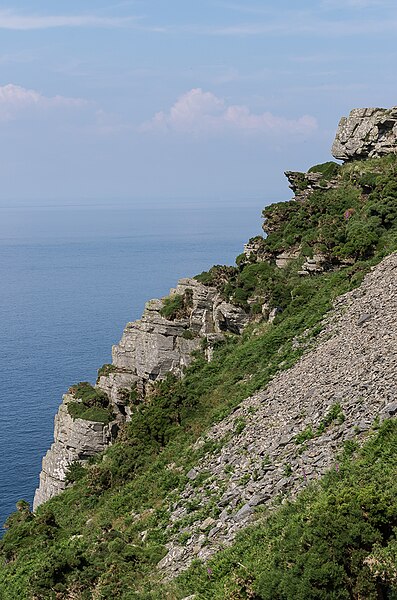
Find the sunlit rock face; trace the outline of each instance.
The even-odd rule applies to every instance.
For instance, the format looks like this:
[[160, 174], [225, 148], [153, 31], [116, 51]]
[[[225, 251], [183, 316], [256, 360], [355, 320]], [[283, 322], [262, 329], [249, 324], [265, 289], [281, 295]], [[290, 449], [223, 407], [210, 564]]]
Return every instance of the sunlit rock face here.
[[379, 108], [373, 108], [353, 109], [350, 113], [348, 117], [342, 117], [340, 121], [332, 148], [332, 153], [335, 158], [346, 161], [365, 159], [366, 158], [379, 157], [388, 154], [397, 153], [397, 107], [393, 107], [389, 109]]
[[118, 423], [114, 421], [108, 424], [80, 419], [73, 419], [69, 413], [67, 406], [69, 402], [75, 402], [76, 398], [70, 394], [64, 394], [63, 401], [55, 417], [54, 442], [43, 458], [39, 486], [35, 494], [33, 506], [34, 510], [42, 503], [57, 495], [67, 487], [67, 474], [71, 465], [75, 462], [84, 463], [92, 456], [104, 450], [115, 439], [118, 429]]

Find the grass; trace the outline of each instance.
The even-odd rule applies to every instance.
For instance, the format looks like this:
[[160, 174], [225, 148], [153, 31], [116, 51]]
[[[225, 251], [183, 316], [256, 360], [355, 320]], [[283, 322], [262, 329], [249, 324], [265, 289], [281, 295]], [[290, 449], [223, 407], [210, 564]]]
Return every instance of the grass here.
[[83, 403], [79, 402], [68, 402], [68, 411], [73, 419], [82, 419], [87, 421], [91, 421], [100, 422], [106, 424], [110, 423], [114, 418], [114, 416], [110, 409], [98, 407], [86, 407]]
[[93, 387], [89, 382], [81, 382], [71, 387], [69, 391], [78, 401], [72, 401], [67, 403], [68, 412], [73, 419], [84, 419], [82, 420], [101, 422], [107, 424], [113, 420], [114, 416], [106, 393]]

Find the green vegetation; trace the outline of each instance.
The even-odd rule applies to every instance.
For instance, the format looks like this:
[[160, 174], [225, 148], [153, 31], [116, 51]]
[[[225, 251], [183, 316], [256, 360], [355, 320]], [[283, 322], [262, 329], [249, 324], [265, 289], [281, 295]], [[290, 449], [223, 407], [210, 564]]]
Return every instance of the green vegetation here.
[[174, 294], [170, 296], [165, 298], [162, 309], [160, 310], [160, 314], [165, 318], [169, 320], [182, 319], [187, 317], [189, 313], [189, 310], [192, 306], [192, 290], [187, 289], [184, 295]]
[[333, 161], [329, 161], [324, 163], [316, 165], [312, 167], [308, 170], [308, 173], [320, 173], [323, 175], [322, 179], [326, 181], [336, 178], [339, 173], [341, 169], [340, 165]]
[[285, 504], [274, 513], [265, 514], [261, 522], [242, 533], [232, 548], [218, 554], [205, 566], [197, 562], [169, 588], [156, 591], [151, 597], [155, 599], [166, 598], [181, 598], [195, 592], [197, 600], [252, 599], [261, 600], [325, 600], [334, 599], [397, 600], [397, 584], [396, 538], [397, 530], [397, 421], [389, 421], [384, 424], [373, 438], [369, 440], [355, 458], [345, 454], [336, 468], [327, 475], [317, 484], [309, 486], [295, 501]]
[[[265, 386], [278, 371], [292, 367], [321, 328], [322, 319], [336, 297], [356, 287], [374, 263], [397, 248], [397, 196], [396, 159], [388, 157], [342, 166], [338, 172], [339, 188], [315, 192], [304, 202], [288, 202], [268, 207], [265, 211], [267, 238], [259, 243], [270, 262], [240, 261], [239, 267], [216, 267], [196, 278], [205, 284], [216, 286], [225, 297], [258, 315], [258, 322], [252, 323], [241, 336], [230, 335], [216, 347], [210, 364], [199, 350], [181, 382], [170, 376], [154, 386], [151, 394], [144, 399], [126, 389], [127, 399], [135, 404], [131, 421], [125, 425], [116, 442], [103, 454], [92, 459], [84, 468], [77, 464], [70, 466], [68, 480], [75, 483], [62, 494], [38, 508], [34, 516], [23, 504], [7, 521], [8, 530], [0, 544], [0, 597], [5, 600], [26, 599], [75, 600], [107, 599], [178, 600], [195, 592], [199, 599], [333, 599], [397, 600], [393, 588], [395, 577], [396, 480], [397, 433], [394, 421], [382, 426], [355, 459], [356, 442], [348, 442], [339, 469], [305, 491], [294, 504], [283, 504], [240, 537], [232, 548], [214, 557], [208, 567], [196, 564], [173, 585], [159, 585], [154, 567], [166, 553], [170, 509], [188, 480], [186, 475], [204, 453], [219, 451], [223, 441], [208, 441], [199, 447], [193, 444], [213, 424], [229, 414], [243, 399]], [[68, 404], [73, 417], [95, 413], [103, 421], [110, 414], [107, 396], [84, 382], [70, 389], [77, 401]], [[316, 426], [309, 427], [295, 438], [298, 445], [343, 420], [342, 408], [336, 403]], [[166, 298], [162, 314], [168, 319], [181, 319], [191, 307], [191, 296], [187, 293]], [[331, 270], [303, 278], [298, 274], [305, 257], [320, 251], [326, 255]], [[272, 260], [276, 252], [299, 248], [302, 254], [284, 269], [278, 269]], [[219, 506], [204, 507], [192, 501], [185, 517], [187, 525], [199, 515], [216, 516]], [[264, 304], [279, 309], [273, 324], [260, 319], [260, 308]], [[240, 434], [245, 425], [244, 419], [235, 419], [233, 435]], [[182, 543], [188, 542], [182, 523], [178, 523]], [[291, 465], [285, 464], [285, 475], [290, 475]], [[269, 464], [272, 457], [265, 456], [262, 463]]]
[[87, 382], [82, 382], [71, 387], [69, 391], [78, 401], [74, 402], [72, 401], [67, 404], [68, 411], [73, 419], [81, 419], [100, 422], [104, 423], [108, 423], [115, 418], [111, 410], [108, 397], [104, 392], [97, 389]]
[[[395, 230], [397, 215], [397, 156], [391, 155], [386, 157], [344, 165], [339, 169], [338, 188], [321, 191], [316, 191], [304, 202], [293, 201], [271, 205], [264, 210], [265, 223], [264, 228], [268, 234], [266, 245], [270, 251], [283, 251], [291, 247], [299, 246], [308, 253], [323, 252], [332, 263], [349, 259], [357, 260], [367, 258], [375, 251], [388, 244], [391, 238], [395, 244]], [[392, 236], [387, 235], [392, 228], [394, 232]]]
[[187, 340], [191, 340], [198, 336], [195, 333], [195, 332], [189, 329], [187, 329], [183, 332], [182, 337]]
[[335, 403], [330, 409], [326, 415], [321, 421], [317, 429], [316, 434], [321, 435], [330, 425], [334, 423], [341, 424], [345, 419], [343, 412], [339, 403]]
[[302, 444], [307, 441], [315, 437], [315, 434], [313, 430], [311, 425], [307, 427], [300, 433], [295, 436], [295, 443], [298, 445]]
[[105, 364], [97, 370], [97, 384], [99, 381], [100, 377], [105, 376], [107, 376], [113, 372], [117, 371], [117, 367], [115, 365], [111, 364]]

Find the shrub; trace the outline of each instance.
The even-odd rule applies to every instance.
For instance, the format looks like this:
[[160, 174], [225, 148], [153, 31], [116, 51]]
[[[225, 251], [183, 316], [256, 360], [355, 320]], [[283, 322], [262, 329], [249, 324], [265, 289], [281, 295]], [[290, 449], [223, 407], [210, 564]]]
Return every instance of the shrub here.
[[181, 319], [185, 318], [189, 315], [190, 309], [192, 306], [192, 300], [193, 294], [192, 290], [187, 289], [184, 295], [174, 294], [164, 299], [163, 303], [163, 307], [161, 308], [160, 313], [163, 317], [169, 320]]
[[324, 163], [319, 164], [312, 167], [308, 171], [309, 174], [314, 172], [323, 174], [323, 180], [329, 180], [335, 178], [339, 173], [341, 166], [333, 161], [329, 161]]
[[111, 373], [117, 371], [117, 367], [115, 365], [111, 364], [105, 364], [97, 370], [97, 384], [99, 381], [100, 377], [104, 376], [108, 376]]
[[81, 420], [100, 422], [106, 424], [110, 423], [114, 418], [112, 411], [108, 408], [103, 408], [94, 406], [92, 407], [87, 407], [84, 403], [80, 402], [69, 402], [67, 406], [68, 406], [68, 411], [70, 415], [73, 419], [83, 419]]
[[73, 483], [83, 478], [86, 473], [86, 470], [80, 462], [76, 461], [75, 461], [69, 465], [68, 470], [66, 474], [66, 481], [69, 483]]
[[73, 402], [68, 402], [67, 406], [70, 416], [74, 419], [79, 419], [108, 423], [114, 419], [114, 415], [111, 408], [107, 394], [101, 390], [99, 390], [87, 382], [82, 382], [71, 387], [69, 391], [74, 397], [81, 401]]
[[69, 393], [71, 393], [76, 399], [80, 399], [87, 407], [107, 407], [109, 403], [106, 393], [93, 387], [90, 383], [86, 382], [81, 382], [69, 388]]

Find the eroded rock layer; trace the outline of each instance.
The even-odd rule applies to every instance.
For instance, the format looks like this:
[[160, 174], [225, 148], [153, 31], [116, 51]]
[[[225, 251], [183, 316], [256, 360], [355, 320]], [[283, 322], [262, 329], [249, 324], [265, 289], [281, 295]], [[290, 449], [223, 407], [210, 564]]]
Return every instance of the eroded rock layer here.
[[176, 288], [171, 290], [170, 297], [189, 297], [189, 304], [182, 315], [172, 320], [163, 317], [164, 299], [147, 301], [142, 319], [127, 324], [120, 342], [113, 347], [112, 355], [114, 371], [99, 379], [98, 386], [107, 393], [116, 408], [124, 405], [125, 391], [135, 384], [142, 393], [150, 383], [163, 378], [170, 372], [180, 378], [184, 369], [192, 361], [192, 352], [200, 347], [205, 338], [210, 358], [212, 344], [220, 339], [225, 332], [240, 334], [249, 320], [249, 316], [240, 308], [224, 301], [216, 288], [203, 285], [194, 279], [186, 278], [180, 280]]

